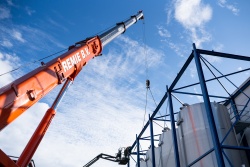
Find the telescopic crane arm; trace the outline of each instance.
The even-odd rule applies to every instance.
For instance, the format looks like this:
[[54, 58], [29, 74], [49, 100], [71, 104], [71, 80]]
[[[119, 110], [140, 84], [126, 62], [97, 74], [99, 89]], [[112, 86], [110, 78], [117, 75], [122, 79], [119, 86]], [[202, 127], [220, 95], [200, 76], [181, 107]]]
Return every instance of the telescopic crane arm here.
[[117, 152], [116, 156], [113, 156], [105, 154], [102, 153], [98, 155], [82, 167], [90, 167], [92, 165], [101, 158], [107, 160], [115, 162], [118, 162], [119, 165], [126, 165], [129, 161], [130, 152], [128, 151], [130, 151], [130, 147], [122, 147], [118, 149], [118, 154]]
[[76, 43], [72, 46], [70, 46], [68, 51], [47, 63], [42, 63], [42, 66], [32, 71], [0, 89], [0, 131], [16, 119], [20, 115], [46, 95], [58, 85], [64, 83], [64, 84], [53, 104], [47, 111], [18, 160], [16, 164], [0, 149], [0, 166], [17, 167], [26, 167], [29, 163], [36, 150], [47, 130], [55, 114], [55, 110], [64, 94], [71, 83], [89, 60], [101, 54], [103, 47], [119, 35], [125, 32], [127, 28], [128, 28], [139, 20], [144, 18], [141, 10], [135, 15], [123, 22], [119, 23], [112, 28], [98, 36], [92, 37]]
[[90, 167], [92, 165], [101, 158], [107, 160], [115, 162], [117, 162], [117, 161], [116, 157], [109, 155], [101, 153], [102, 154], [100, 154], [94, 158], [89, 162], [82, 167]]
[[58, 85], [64, 82], [68, 78], [73, 80], [90, 59], [101, 54], [103, 47], [119, 35], [125, 32], [127, 28], [135, 23], [139, 20], [143, 18], [143, 14], [141, 11], [124, 22], [119, 23], [114, 27], [100, 35], [78, 42], [74, 45], [70, 47], [69, 51], [63, 54], [20, 78], [5, 86], [0, 89], [0, 131], [9, 124], [30, 107], [37, 102], [47, 94]]

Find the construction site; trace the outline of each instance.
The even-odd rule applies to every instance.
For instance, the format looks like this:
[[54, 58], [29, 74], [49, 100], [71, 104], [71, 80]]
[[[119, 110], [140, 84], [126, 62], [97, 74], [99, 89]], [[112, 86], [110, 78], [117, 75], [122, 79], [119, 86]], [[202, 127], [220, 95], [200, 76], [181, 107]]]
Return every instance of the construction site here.
[[[154, 109], [149, 115], [146, 110], [148, 101], [147, 100], [148, 96], [152, 95], [152, 99], [155, 100], [151, 91], [151, 84], [148, 77], [145, 82], [146, 92], [146, 102], [143, 126], [140, 132], [134, 135], [134, 142], [125, 147], [117, 148], [117, 153], [112, 155], [101, 152], [83, 166], [88, 167], [94, 165], [98, 160], [111, 161], [119, 165], [142, 167], [242, 167], [250, 167], [250, 59], [250, 55], [240, 55], [216, 51], [197, 48], [196, 43], [189, 43], [192, 48], [189, 55], [181, 67], [176, 67], [179, 71], [170, 84], [166, 85], [165, 92], [161, 92], [163, 95], [159, 102]], [[9, 155], [0, 148], [0, 167], [35, 167], [36, 161], [33, 157], [45, 135], [55, 115], [60, 102], [75, 79], [82, 70], [88, 66], [88, 62], [96, 57], [98, 59], [106, 48], [106, 45], [122, 34], [129, 31], [129, 27], [133, 26], [144, 19], [143, 11], [139, 11], [127, 19], [117, 23], [114, 26], [95, 36], [91, 36], [68, 47], [66, 51], [60, 55], [45, 63], [41, 61], [41, 65], [37, 68], [8, 84], [0, 89], [0, 129], [1, 131], [14, 121], [33, 105], [43, 98], [51, 91], [61, 84], [61, 89], [51, 105], [45, 114], [20, 155]], [[227, 62], [235, 64], [245, 64], [249, 67], [236, 70], [229, 69]], [[187, 74], [191, 69], [195, 73], [197, 80], [190, 78]], [[213, 60], [217, 58], [222, 62], [219, 67], [214, 65]]]

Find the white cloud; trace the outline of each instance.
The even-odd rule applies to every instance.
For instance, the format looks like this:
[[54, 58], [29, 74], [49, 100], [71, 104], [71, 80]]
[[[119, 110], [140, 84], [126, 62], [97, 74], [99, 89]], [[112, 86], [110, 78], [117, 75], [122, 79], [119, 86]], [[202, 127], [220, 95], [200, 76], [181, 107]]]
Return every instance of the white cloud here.
[[197, 48], [202, 48], [202, 43], [209, 42], [211, 39], [211, 35], [206, 31], [204, 31], [206, 30], [202, 27], [198, 28], [194, 28], [190, 29], [192, 41], [194, 42]]
[[[10, 9], [6, 7], [0, 5], [0, 20], [3, 20], [2, 24], [1, 22], [0, 29], [0, 45], [9, 48], [15, 46], [19, 42], [27, 44], [33, 49], [38, 50], [55, 50], [55, 46], [61, 48], [66, 48], [66, 46], [59, 42], [47, 32], [44, 31], [38, 28], [27, 26], [15, 24], [14, 22], [10, 21], [9, 21], [11, 17]], [[29, 8], [30, 7], [25, 7], [25, 9], [28, 15], [32, 15], [35, 11]], [[11, 0], [8, 0], [8, 5], [16, 7]], [[57, 26], [63, 27], [49, 19], [50, 23]], [[8, 19], [7, 21], [2, 19]], [[67, 28], [62, 28], [65, 29]]]
[[11, 34], [12, 34], [13, 38], [23, 43], [25, 42], [25, 39], [24, 41], [23, 36], [21, 32], [15, 29], [14, 29]]
[[30, 16], [34, 13], [36, 12], [36, 11], [29, 8], [30, 7], [25, 7], [25, 9], [28, 15]]
[[15, 6], [12, 1], [13, 0], [7, 0], [8, 5], [13, 6]]
[[[21, 42], [22, 44], [26, 44], [28, 43], [30, 48], [33, 50], [55, 50], [55, 46], [59, 48], [65, 48], [67, 47], [60, 42], [59, 42], [52, 36], [45, 32], [39, 29], [27, 26], [11, 24], [12, 25], [7, 25], [3, 24], [0, 28], [1, 41], [3, 41], [0, 43], [2, 46], [9, 47], [21, 44], [17, 42]], [[10, 29], [9, 27], [14, 27]]]
[[[0, 20], [3, 20], [0, 27], [0, 34], [1, 38], [0, 41], [0, 45], [4, 47], [10, 48], [14, 46], [20, 44], [17, 42], [25, 43], [26, 46], [29, 46], [30, 50], [46, 50], [50, 51], [55, 50], [55, 46], [59, 48], [66, 48], [68, 47], [62, 44], [62, 43], [57, 41], [49, 32], [46, 32], [38, 28], [16, 24], [15, 23], [11, 21], [11, 13], [9, 8], [0, 5]], [[36, 12], [30, 8], [26, 6], [24, 10], [26, 11], [28, 15], [31, 15]], [[62, 28], [66, 31], [66, 28], [61, 26], [51, 19], [49, 21], [53, 26]], [[7, 1], [7, 2], [9, 6], [13, 6], [17, 8], [19, 8], [10, 0]]]
[[167, 11], [167, 24], [169, 24], [170, 23], [173, 16], [172, 15], [172, 11], [173, 10], [169, 9]]
[[223, 59], [222, 58], [217, 56], [203, 55], [204, 58], [211, 63], [216, 63], [214, 62], [218, 63], [222, 62]]
[[195, 42], [197, 47], [201, 47], [202, 43], [207, 42], [211, 40], [211, 35], [205, 30], [204, 25], [211, 20], [212, 16], [212, 8], [207, 4], [203, 4], [201, 0], [177, 0], [175, 3], [175, 19], [186, 29], [191, 33], [191, 37], [193, 42]]
[[[214, 62], [218, 63], [221, 63], [223, 59], [221, 57], [208, 55], [202, 55], [203, 57], [211, 63], [216, 63]], [[223, 49], [224, 45], [220, 43], [215, 44], [213, 47], [212, 45], [213, 51], [217, 52], [221, 52]]]
[[0, 44], [4, 47], [10, 48], [14, 45], [7, 39], [3, 39]]
[[[134, 141], [135, 130], [133, 126], [141, 127], [141, 121], [130, 111], [124, 111], [126, 110], [121, 108], [120, 112], [107, 105], [103, 106], [102, 110], [95, 110], [92, 106], [92, 109], [87, 111], [80, 111], [87, 108], [85, 104], [74, 106], [74, 107], [66, 113], [59, 112], [63, 109], [59, 109], [52, 122], [52, 123], [37, 150], [33, 158], [37, 166], [60, 166], [64, 167], [71, 166], [82, 166], [100, 153], [104, 153], [114, 155], [119, 147], [124, 146], [126, 147]], [[48, 104], [42, 103], [38, 103], [27, 111], [2, 131], [0, 136], [1, 142], [0, 144], [1, 148], [6, 154], [14, 156], [19, 156], [48, 108], [49, 108]], [[117, 166], [117, 163], [109, 163], [104, 160], [103, 165], [106, 164], [109, 166]], [[133, 112], [138, 113], [134, 109]], [[111, 110], [107, 111], [107, 109], [113, 109]], [[87, 107], [89, 110], [91, 107]]]
[[187, 54], [187, 50], [186, 50], [184, 45], [180, 44], [177, 44], [172, 42], [168, 42], [169, 47], [173, 50], [174, 50], [176, 54], [182, 57], [183, 57]]
[[227, 5], [227, 8], [232, 11], [235, 15], [238, 15], [239, 11], [239, 9], [233, 5]]
[[37, 50], [46, 49], [51, 50], [51, 49], [55, 50], [55, 48], [54, 46], [61, 48], [67, 48], [65, 45], [58, 41], [52, 36], [50, 34], [39, 29], [27, 26], [18, 26], [20, 31], [24, 34], [25, 34], [25, 38], [27, 42], [28, 41], [30, 45], [29, 46], [33, 49]]
[[64, 26], [60, 24], [54, 20], [50, 18], [49, 17], [48, 21], [51, 25], [52, 26], [56, 28], [57, 29], [61, 29], [65, 31], [68, 31], [68, 29]]
[[226, 8], [232, 12], [233, 12], [234, 15], [238, 15], [239, 11], [240, 11], [236, 6], [236, 5], [229, 4], [227, 1], [228, 0], [218, 0], [219, 7], [220, 6], [224, 8]]
[[214, 51], [219, 52], [223, 51], [224, 45], [220, 43], [218, 43], [213, 46], [212, 47]]
[[[201, 96], [196, 96], [196, 98], [197, 98], [199, 102], [203, 102], [203, 97]], [[201, 93], [197, 91], [196, 87], [193, 88], [194, 92], [194, 93], [198, 94], [202, 94]]]
[[10, 10], [8, 8], [1, 6], [0, 7], [0, 20], [3, 19], [7, 19], [11, 17]]
[[[16, 55], [12, 55], [5, 53], [1, 53], [0, 51], [0, 74], [2, 74], [10, 71], [14, 69], [14, 67], [19, 65], [19, 59]], [[14, 80], [13, 76], [9, 73], [1, 76], [0, 77], [0, 87], [1, 87], [9, 83]]]
[[171, 37], [171, 35], [169, 31], [165, 28], [162, 26], [157, 26], [158, 32], [158, 34], [162, 37], [167, 38]]
[[[156, 66], [160, 64], [161, 64], [164, 54], [162, 51], [151, 48], [147, 46], [145, 46], [145, 47], [136, 41], [132, 40], [131, 39], [124, 36], [121, 36], [117, 38], [124, 42], [123, 43], [122, 45], [118, 43], [119, 46], [124, 50], [126, 54], [124, 55], [126, 56], [128, 60], [134, 59], [133, 62], [134, 65], [139, 66], [144, 68], [142, 69], [145, 70], [145, 61], [147, 61], [149, 69], [151, 67], [152, 67]], [[128, 70], [130, 69], [125, 69]], [[142, 71], [144, 72], [146, 71]]]
[[0, 146], [3, 151], [9, 155], [16, 156], [20, 156], [21, 153], [40, 121], [43, 115], [48, 108], [48, 105], [44, 103], [37, 103], [29, 110], [25, 112], [20, 116], [13, 122], [6, 127], [1, 131], [1, 135], [0, 137], [1, 141]]
[[[82, 166], [90, 160], [100, 153], [105, 153], [115, 155], [118, 148], [131, 145], [135, 140], [135, 134], [140, 132], [142, 125], [145, 101], [145, 81], [143, 77], [145, 74], [144, 47], [148, 55], [149, 67], [153, 68], [162, 63], [162, 59], [163, 53], [147, 46], [143, 47], [138, 42], [134, 41], [127, 37], [121, 36], [112, 43], [116, 49], [112, 48], [108, 53], [100, 57], [91, 60], [75, 80], [62, 101], [52, 122], [34, 157], [37, 166]], [[1, 135], [1, 141], [0, 146], [7, 154], [19, 156], [28, 139], [44, 113], [49, 105], [42, 103], [38, 103], [12, 124], [4, 129]], [[102, 166], [116, 166], [118, 164], [100, 159]], [[48, 98], [55, 95], [52, 92]], [[152, 112], [150, 105], [148, 113]], [[101, 164], [97, 162], [95, 165]]]
[[202, 0], [177, 0], [175, 4], [175, 19], [188, 29], [189, 29], [202, 26], [211, 19], [212, 15], [212, 9], [209, 5], [205, 5], [200, 1]]
[[197, 77], [197, 70], [195, 66], [193, 66], [189, 69], [190, 71], [190, 77], [193, 78]]
[[242, 67], [238, 67], [237, 70], [240, 71], [244, 69]]

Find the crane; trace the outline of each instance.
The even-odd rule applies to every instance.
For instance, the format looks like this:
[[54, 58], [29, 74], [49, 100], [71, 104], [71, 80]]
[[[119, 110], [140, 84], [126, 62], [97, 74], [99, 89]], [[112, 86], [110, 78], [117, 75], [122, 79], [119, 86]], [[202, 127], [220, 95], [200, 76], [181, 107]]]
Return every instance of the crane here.
[[116, 156], [113, 156], [106, 154], [101, 153], [94, 158], [82, 167], [90, 167], [92, 165], [101, 158], [107, 160], [114, 162], [118, 162], [119, 165], [126, 165], [129, 161], [130, 152], [129, 152], [131, 148], [132, 147], [122, 147], [118, 149], [118, 154], [117, 152]]
[[70, 46], [67, 52], [46, 63], [41, 62], [41, 66], [0, 89], [0, 131], [2, 130], [23, 113], [30, 107], [36, 103], [56, 87], [61, 84], [63, 85], [52, 105], [46, 112], [44, 116], [16, 163], [14, 163], [0, 148], [0, 166], [17, 167], [26, 167], [30, 163], [31, 159], [40, 143], [56, 113], [56, 109], [65, 93], [75, 78], [86, 64], [93, 58], [100, 55], [104, 47], [115, 38], [126, 31], [126, 29], [138, 21], [144, 18], [142, 11], [139, 11], [137, 14], [122, 22], [118, 23], [113, 27], [101, 34], [75, 43], [74, 45]]
[[90, 166], [100, 159], [100, 158], [114, 162], [117, 162], [117, 160], [115, 156], [108, 155], [108, 154], [101, 153], [98, 155], [82, 167], [89, 167]]

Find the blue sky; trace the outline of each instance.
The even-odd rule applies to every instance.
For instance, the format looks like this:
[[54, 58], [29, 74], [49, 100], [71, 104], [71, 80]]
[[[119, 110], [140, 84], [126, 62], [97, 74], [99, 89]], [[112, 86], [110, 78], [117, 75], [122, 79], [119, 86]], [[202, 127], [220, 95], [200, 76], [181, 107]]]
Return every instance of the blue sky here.
[[[191, 0], [149, 1], [145, 2], [139, 1], [76, 1], [21, 1], [9, 0], [0, 2], [0, 74], [14, 69], [23, 66], [20, 70], [1, 76], [0, 81], [0, 88], [39, 66], [40, 62], [30, 63], [56, 52], [62, 50], [79, 41], [92, 36], [135, 14], [142, 9], [146, 20], [139, 21], [119, 37], [106, 46], [103, 51], [103, 56], [93, 59], [82, 71], [76, 79], [61, 103], [56, 115], [48, 131], [34, 157], [37, 166], [82, 166], [99, 153], [115, 154], [118, 148], [131, 145], [134, 141], [136, 133], [140, 132], [142, 126], [145, 109], [145, 98], [146, 94], [145, 79], [150, 79], [152, 92], [157, 103], [158, 103], [166, 91], [166, 85], [170, 85], [192, 50], [192, 43], [196, 43], [196, 48], [250, 56], [249, 46], [250, 40], [249, 6], [250, 2], [246, 1], [224, 0], [207, 1], [203, 0]], [[30, 109], [13, 123], [2, 131], [0, 137], [0, 148], [10, 155], [19, 156], [21, 152], [45, 111], [52, 103], [60, 88], [56, 88], [51, 93]], [[248, 63], [207, 57], [212, 63], [226, 73], [250, 67]], [[192, 64], [180, 82], [184, 84], [198, 80], [194, 66]], [[152, 113], [156, 105], [150, 95], [148, 99], [147, 114]], [[102, 161], [93, 166], [119, 166], [115, 163]], [[249, 76], [249, 72], [244, 72], [236, 81], [238, 85]], [[190, 97], [181, 101], [189, 102], [201, 99], [195, 97]], [[211, 92], [220, 92], [212, 83]], [[195, 92], [199, 92], [199, 88], [190, 88]], [[45, 62], [51, 60], [46, 58]], [[162, 113], [166, 112], [163, 108]]]

